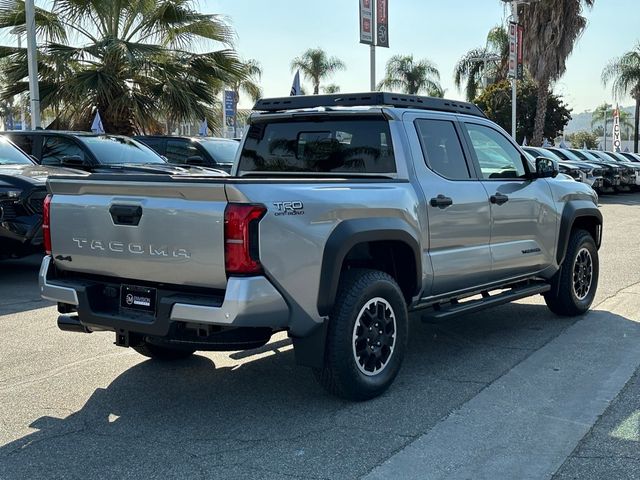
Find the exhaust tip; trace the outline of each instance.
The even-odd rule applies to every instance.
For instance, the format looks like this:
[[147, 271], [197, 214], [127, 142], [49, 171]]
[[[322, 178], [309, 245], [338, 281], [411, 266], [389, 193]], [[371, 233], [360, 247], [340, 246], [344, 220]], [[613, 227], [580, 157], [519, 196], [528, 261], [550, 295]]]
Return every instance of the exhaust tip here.
[[58, 328], [63, 331], [73, 332], [80, 333], [92, 333], [92, 330], [85, 326], [81, 324], [78, 315], [59, 315], [57, 322]]

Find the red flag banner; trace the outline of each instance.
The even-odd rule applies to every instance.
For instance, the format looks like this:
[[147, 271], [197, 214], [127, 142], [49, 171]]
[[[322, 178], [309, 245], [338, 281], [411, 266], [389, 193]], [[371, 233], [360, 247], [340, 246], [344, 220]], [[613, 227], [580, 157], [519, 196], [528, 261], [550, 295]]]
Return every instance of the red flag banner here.
[[389, 39], [388, 6], [388, 0], [377, 0], [376, 17], [377, 42], [377, 46], [389, 48]]
[[372, 0], [359, 0], [360, 9], [360, 13], [359, 17], [360, 21], [360, 43], [367, 44], [373, 44], [373, 13]]

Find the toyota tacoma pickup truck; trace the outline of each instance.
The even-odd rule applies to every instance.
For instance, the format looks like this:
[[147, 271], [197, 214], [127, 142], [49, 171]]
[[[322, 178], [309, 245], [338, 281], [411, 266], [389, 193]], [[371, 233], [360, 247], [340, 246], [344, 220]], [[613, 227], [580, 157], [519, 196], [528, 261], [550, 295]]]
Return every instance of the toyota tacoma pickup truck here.
[[541, 293], [555, 314], [571, 316], [586, 313], [594, 298], [598, 281], [602, 220], [594, 190], [559, 173], [554, 161], [540, 156], [532, 166], [516, 143], [473, 104], [434, 98], [383, 93], [266, 98], [256, 103], [248, 132], [241, 144], [230, 177], [94, 174], [84, 178], [58, 177], [48, 180], [49, 195], [44, 203], [46, 255], [40, 270], [41, 295], [58, 303], [60, 329], [79, 332], [115, 331], [115, 345], [132, 348], [146, 356], [163, 360], [181, 359], [199, 350], [244, 350], [265, 345], [274, 333], [285, 331], [292, 340], [297, 363], [311, 367], [326, 390], [348, 399], [365, 400], [383, 393], [397, 376], [407, 348], [409, 312], [416, 311], [435, 322]]

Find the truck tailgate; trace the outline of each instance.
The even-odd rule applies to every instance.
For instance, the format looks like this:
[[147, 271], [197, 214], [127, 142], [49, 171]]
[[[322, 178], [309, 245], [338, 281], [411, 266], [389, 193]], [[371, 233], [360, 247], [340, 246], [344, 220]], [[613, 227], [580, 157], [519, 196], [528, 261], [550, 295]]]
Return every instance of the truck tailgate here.
[[205, 183], [199, 182], [155, 180], [133, 181], [119, 176], [117, 181], [93, 180], [51, 179], [48, 186], [53, 194], [50, 211], [52, 254], [58, 269], [84, 273], [118, 277], [124, 279], [223, 289], [226, 285], [224, 250], [224, 211], [227, 203], [224, 180], [210, 179]]

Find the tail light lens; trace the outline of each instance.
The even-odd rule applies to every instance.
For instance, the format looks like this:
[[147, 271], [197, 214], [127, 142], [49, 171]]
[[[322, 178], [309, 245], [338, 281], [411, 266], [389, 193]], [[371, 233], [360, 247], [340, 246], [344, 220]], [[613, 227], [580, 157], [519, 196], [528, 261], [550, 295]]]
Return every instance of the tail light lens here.
[[240, 275], [257, 274], [263, 271], [259, 259], [259, 249], [258, 226], [260, 220], [266, 212], [266, 208], [262, 205], [235, 204], [229, 203], [225, 210], [224, 230], [225, 252], [225, 267], [228, 275]]
[[44, 240], [44, 247], [46, 255], [50, 255], [52, 250], [51, 244], [50, 223], [50, 205], [52, 197], [50, 194], [45, 197], [43, 204], [43, 223], [42, 227]]

